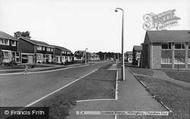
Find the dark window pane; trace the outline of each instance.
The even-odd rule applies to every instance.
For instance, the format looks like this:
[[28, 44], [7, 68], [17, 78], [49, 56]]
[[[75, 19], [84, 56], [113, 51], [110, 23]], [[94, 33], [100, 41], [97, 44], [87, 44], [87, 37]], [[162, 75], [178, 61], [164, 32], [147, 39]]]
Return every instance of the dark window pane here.
[[162, 49], [168, 49], [168, 44], [162, 44]]
[[175, 44], [175, 49], [181, 49], [181, 44]]
[[169, 49], [171, 49], [171, 43], [169, 43]]
[[185, 49], [185, 45], [183, 43], [182, 45], [182, 49]]

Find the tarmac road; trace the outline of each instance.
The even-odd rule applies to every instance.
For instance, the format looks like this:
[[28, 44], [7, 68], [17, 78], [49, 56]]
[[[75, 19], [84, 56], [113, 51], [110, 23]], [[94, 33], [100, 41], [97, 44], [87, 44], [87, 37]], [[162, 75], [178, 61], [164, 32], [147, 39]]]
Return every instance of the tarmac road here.
[[72, 82], [88, 74], [104, 65], [110, 63], [108, 62], [100, 62], [102, 63], [91, 64], [84, 66], [78, 66], [70, 67], [65, 69], [65, 68], [52, 71], [38, 72], [26, 73], [28, 74], [21, 73], [9, 75], [0, 75], [0, 106], [25, 106], [32, 103], [33, 102], [54, 91]]

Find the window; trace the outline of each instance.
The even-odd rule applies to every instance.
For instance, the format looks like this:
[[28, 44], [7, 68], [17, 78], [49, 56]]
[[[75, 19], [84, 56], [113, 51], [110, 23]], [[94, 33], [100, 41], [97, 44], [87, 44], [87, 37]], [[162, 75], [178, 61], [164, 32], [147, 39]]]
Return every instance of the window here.
[[11, 41], [11, 46], [16, 46], [16, 41]]
[[9, 58], [9, 52], [5, 51], [2, 53], [4, 54], [4, 58]]
[[42, 50], [42, 47], [41, 46], [37, 46], [37, 50]]
[[171, 64], [172, 63], [172, 59], [170, 58], [161, 58], [161, 64]]
[[185, 44], [183, 43], [175, 43], [175, 49], [185, 49]]
[[171, 49], [171, 43], [163, 43], [162, 45], [162, 49]]
[[40, 53], [36, 54], [37, 56], [38, 61], [39, 60], [43, 59], [43, 54], [38, 54]]
[[0, 39], [0, 44], [3, 44], [3, 39]]
[[185, 64], [185, 50], [175, 50], [174, 53], [174, 64]]
[[9, 45], [9, 40], [5, 39], [0, 39], [0, 44], [5, 45]]
[[171, 64], [172, 62], [172, 50], [162, 50], [161, 53], [161, 64]]
[[47, 48], [47, 51], [50, 51], [50, 48]]
[[188, 49], [190, 49], [190, 43], [188, 43]]
[[45, 51], [45, 47], [42, 47], [42, 50]]

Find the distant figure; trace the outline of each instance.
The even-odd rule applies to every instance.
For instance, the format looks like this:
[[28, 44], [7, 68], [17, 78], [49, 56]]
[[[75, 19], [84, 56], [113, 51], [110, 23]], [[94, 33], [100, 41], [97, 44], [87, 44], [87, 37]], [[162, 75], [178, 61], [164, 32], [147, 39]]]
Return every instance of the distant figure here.
[[28, 70], [29, 72], [29, 67], [26, 63], [25, 65], [25, 73], [23, 74], [27, 74]]

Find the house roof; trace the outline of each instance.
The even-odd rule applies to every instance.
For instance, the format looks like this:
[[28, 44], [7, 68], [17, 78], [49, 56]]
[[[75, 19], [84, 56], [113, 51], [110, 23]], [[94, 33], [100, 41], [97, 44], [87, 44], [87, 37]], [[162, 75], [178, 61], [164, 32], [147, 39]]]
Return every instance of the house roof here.
[[9, 39], [13, 40], [17, 40], [17, 39], [10, 35], [4, 32], [0, 31], [0, 38]]
[[145, 36], [145, 40], [144, 43], [153, 43], [168, 42], [190, 42], [190, 30], [163, 30], [161, 31], [147, 31]]
[[59, 49], [63, 51], [72, 52], [70, 50], [64, 47], [53, 45], [52, 46]]
[[19, 37], [22, 39], [33, 44], [37, 45], [48, 46], [52, 46], [48, 44], [48, 43], [40, 41], [34, 40], [27, 38], [23, 37]]
[[128, 51], [124, 54], [128, 54], [129, 55], [134, 53], [132, 51]]
[[141, 51], [142, 50], [142, 46], [135, 46], [134, 45], [133, 50], [137, 51]]

